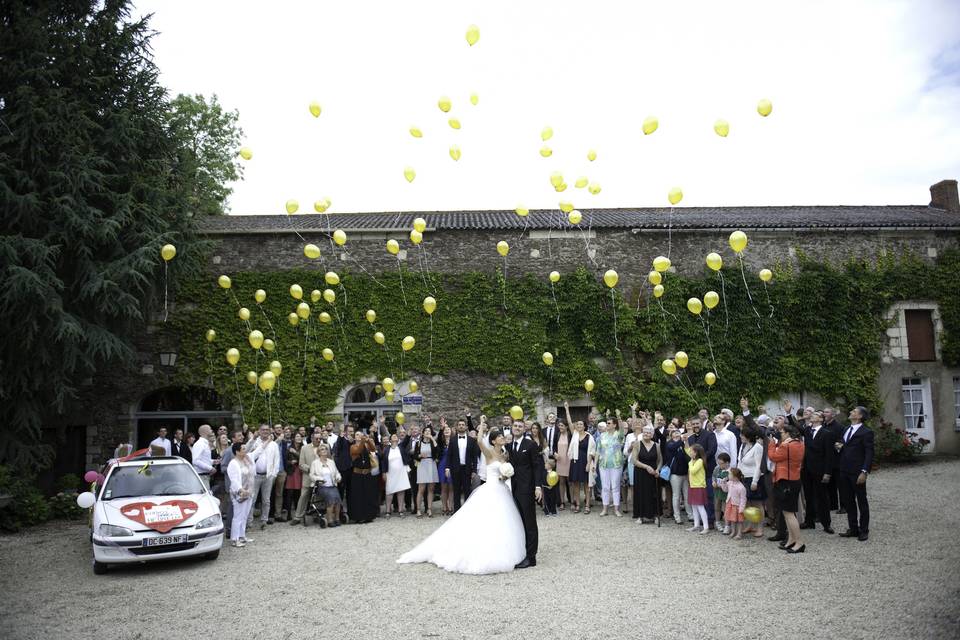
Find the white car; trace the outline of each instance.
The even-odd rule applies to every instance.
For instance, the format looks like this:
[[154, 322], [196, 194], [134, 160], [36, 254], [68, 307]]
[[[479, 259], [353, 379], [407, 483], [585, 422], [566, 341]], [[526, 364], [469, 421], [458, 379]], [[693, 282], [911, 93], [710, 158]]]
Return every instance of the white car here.
[[110, 564], [143, 562], [198, 555], [211, 560], [217, 558], [223, 544], [224, 528], [220, 513], [219, 500], [207, 489], [190, 463], [179, 457], [141, 457], [115, 464], [109, 469], [93, 505], [92, 521], [93, 567], [94, 574], [104, 574]]

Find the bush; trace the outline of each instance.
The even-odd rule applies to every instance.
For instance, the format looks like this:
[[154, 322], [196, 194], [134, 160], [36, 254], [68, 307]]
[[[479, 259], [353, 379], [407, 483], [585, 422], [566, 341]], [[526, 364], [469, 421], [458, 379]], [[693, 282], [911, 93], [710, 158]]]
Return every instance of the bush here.
[[49, 499], [48, 503], [50, 517], [57, 519], [77, 519], [83, 516], [85, 510], [80, 508], [76, 501], [76, 494], [60, 492]]
[[919, 437], [917, 433], [894, 427], [891, 423], [882, 420], [880, 424], [875, 430], [875, 457], [878, 462], [909, 462], [914, 460], [917, 455], [921, 454], [925, 446], [929, 444], [929, 440]]
[[[0, 465], [0, 494], [12, 495], [12, 502], [6, 507], [0, 510], [0, 529], [8, 531], [16, 531], [23, 527], [40, 524], [54, 517], [66, 517], [73, 518], [83, 512], [75, 503], [75, 496], [61, 492], [48, 501], [35, 485], [35, 478], [28, 474], [14, 472], [10, 468]], [[64, 476], [58, 484], [62, 485], [68, 483], [73, 486], [74, 480], [80, 481], [79, 477]]]
[[81, 492], [87, 490], [88, 488], [81, 477], [75, 474], [65, 474], [58, 479], [55, 486], [57, 493], [70, 492]]

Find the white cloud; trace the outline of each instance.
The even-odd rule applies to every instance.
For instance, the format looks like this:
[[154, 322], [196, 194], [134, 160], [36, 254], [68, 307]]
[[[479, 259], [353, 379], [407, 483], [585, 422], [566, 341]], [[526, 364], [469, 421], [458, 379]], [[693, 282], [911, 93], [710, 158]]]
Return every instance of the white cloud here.
[[[225, 107], [238, 109], [254, 157], [231, 200], [234, 213], [282, 213], [286, 199], [299, 199], [302, 211], [324, 195], [333, 198], [333, 211], [429, 210], [554, 207], [563, 196], [579, 207], [664, 206], [670, 186], [683, 186], [686, 205], [927, 203], [930, 183], [960, 176], [960, 91], [956, 61], [960, 8], [950, 2], [568, 2], [448, 2], [336, 2], [308, 3], [175, 2], [138, 2], [138, 12], [154, 12], [155, 50], [163, 81], [172, 92], [218, 94]], [[450, 96], [464, 129], [452, 131], [435, 102], [442, 95]], [[539, 132], [546, 123], [554, 127], [553, 158], [541, 159]], [[572, 187], [581, 173], [603, 185], [598, 197]], [[562, 170], [571, 188], [557, 195], [547, 179], [553, 170]], [[639, 129], [644, 116], [652, 114], [660, 118], [660, 130], [646, 138]], [[481, 26], [481, 42], [468, 48], [463, 36], [470, 22]], [[711, 131], [719, 116], [731, 122], [731, 136], [722, 140]], [[774, 113], [764, 120], [754, 110], [760, 97], [773, 100]], [[324, 107], [320, 119], [313, 119], [306, 106], [316, 98]], [[417, 168], [417, 180], [409, 185], [401, 175], [406, 164]], [[462, 160], [453, 163], [446, 150], [454, 142], [462, 148]], [[413, 139], [406, 131], [412, 122], [424, 129], [424, 139]], [[586, 162], [587, 149], [597, 148], [597, 162]], [[479, 92], [479, 106], [468, 104], [470, 91]]]

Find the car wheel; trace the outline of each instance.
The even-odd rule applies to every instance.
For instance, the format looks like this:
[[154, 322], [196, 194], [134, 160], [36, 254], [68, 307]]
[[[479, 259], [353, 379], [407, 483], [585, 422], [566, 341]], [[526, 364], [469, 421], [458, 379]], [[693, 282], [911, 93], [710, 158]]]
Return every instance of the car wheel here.
[[93, 570], [94, 574], [98, 575], [102, 575], [106, 574], [108, 569], [108, 565], [95, 560], [93, 562]]
[[217, 551], [213, 551], [208, 553], [203, 556], [204, 560], [211, 560], [209, 561], [215, 560], [219, 557], [220, 553], [220, 549], [215, 550]]

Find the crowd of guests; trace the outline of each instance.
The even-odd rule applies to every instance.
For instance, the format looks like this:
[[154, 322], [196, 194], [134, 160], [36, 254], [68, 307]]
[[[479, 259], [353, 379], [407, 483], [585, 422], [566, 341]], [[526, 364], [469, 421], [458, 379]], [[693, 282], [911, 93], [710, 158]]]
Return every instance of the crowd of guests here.
[[[849, 411], [849, 424], [841, 424], [834, 410], [808, 407], [796, 413], [788, 401], [776, 415], [769, 415], [763, 407], [755, 418], [745, 397], [736, 414], [727, 408], [712, 416], [706, 408], [685, 420], [630, 408], [630, 417], [591, 414], [586, 420], [573, 420], [565, 402], [565, 421], [550, 413], [543, 425], [535, 421], [519, 421], [525, 436], [539, 446], [546, 470], [542, 504], [546, 517], [557, 517], [561, 512], [589, 514], [598, 501], [601, 516], [630, 514], [639, 525], [671, 518], [678, 524], [690, 524], [689, 531], [705, 534], [715, 530], [737, 539], [766, 537], [765, 527], [775, 528], [768, 538], [789, 553], [804, 553], [807, 544], [802, 531], [815, 529], [818, 522], [825, 533], [833, 534], [832, 513], [847, 514], [847, 530], [839, 535], [868, 540], [870, 515], [865, 483], [873, 461], [873, 432], [865, 425], [870, 415], [862, 406]], [[485, 481], [485, 466], [470, 411], [452, 425], [441, 417], [436, 428], [428, 416], [421, 424], [395, 425], [391, 431], [383, 421], [365, 430], [329, 423], [304, 427], [260, 425], [258, 429], [201, 426], [196, 437], [176, 430], [170, 439], [162, 428], [150, 446], [154, 455], [178, 455], [192, 462], [204, 483], [220, 496], [224, 521], [235, 547], [252, 541], [245, 533], [258, 516], [260, 530], [276, 522], [306, 523], [312, 516], [333, 528], [345, 523], [368, 523], [377, 518], [452, 516], [476, 486]], [[504, 434], [511, 442], [512, 417], [501, 417]]]

